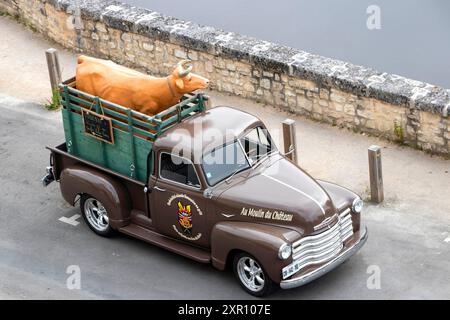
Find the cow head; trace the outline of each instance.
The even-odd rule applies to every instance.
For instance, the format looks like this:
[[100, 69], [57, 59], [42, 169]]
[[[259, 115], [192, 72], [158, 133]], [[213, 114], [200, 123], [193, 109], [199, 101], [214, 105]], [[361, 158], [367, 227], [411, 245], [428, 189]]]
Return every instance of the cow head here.
[[175, 88], [179, 94], [189, 93], [198, 89], [202, 89], [207, 88], [209, 84], [209, 80], [203, 77], [193, 73], [191, 73], [192, 67], [193, 69], [192, 63], [188, 60], [181, 60], [177, 65], [172, 73], [172, 77], [174, 81]]

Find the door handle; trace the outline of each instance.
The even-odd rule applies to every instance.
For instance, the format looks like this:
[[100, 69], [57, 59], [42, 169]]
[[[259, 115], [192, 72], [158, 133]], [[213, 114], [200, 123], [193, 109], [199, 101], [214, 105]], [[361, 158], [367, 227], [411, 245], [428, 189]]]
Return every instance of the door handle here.
[[165, 192], [167, 190], [162, 188], [161, 188], [157, 186], [155, 186], [154, 189], [161, 192]]

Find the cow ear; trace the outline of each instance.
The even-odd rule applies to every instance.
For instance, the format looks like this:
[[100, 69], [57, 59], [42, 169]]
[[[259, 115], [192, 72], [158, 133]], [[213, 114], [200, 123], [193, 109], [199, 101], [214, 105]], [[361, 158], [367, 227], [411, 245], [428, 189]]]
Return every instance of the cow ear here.
[[175, 82], [176, 85], [181, 91], [184, 87], [184, 83], [183, 79], [179, 78], [180, 79], [176, 79]]

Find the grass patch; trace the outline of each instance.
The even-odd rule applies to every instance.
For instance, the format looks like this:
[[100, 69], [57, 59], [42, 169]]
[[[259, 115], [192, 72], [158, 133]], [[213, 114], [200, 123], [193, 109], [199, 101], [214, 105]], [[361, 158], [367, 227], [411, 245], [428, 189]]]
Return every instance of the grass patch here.
[[61, 102], [61, 98], [59, 92], [59, 90], [55, 89], [52, 92], [52, 96], [45, 105], [44, 105], [47, 110], [56, 110], [60, 108]]
[[402, 126], [398, 121], [394, 121], [394, 133], [397, 138], [399, 142], [403, 142], [405, 137], [404, 134], [404, 130]]

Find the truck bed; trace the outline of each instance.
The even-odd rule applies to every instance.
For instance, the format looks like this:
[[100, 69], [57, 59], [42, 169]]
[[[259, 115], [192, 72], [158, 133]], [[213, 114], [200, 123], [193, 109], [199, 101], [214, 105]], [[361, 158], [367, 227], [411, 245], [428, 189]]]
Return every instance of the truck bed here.
[[148, 176], [149, 156], [154, 140], [163, 133], [180, 122], [196, 113], [204, 111], [206, 98], [202, 94], [186, 95], [181, 102], [153, 116], [149, 116], [102, 99], [76, 89], [76, 83], [75, 78], [71, 78], [60, 85], [63, 122], [66, 142], [66, 152], [79, 158], [135, 180], [145, 183]]
[[84, 165], [108, 174], [121, 181], [130, 193], [144, 195], [141, 197], [134, 197], [132, 206], [136, 211], [147, 212], [148, 210], [145, 200], [146, 199], [144, 191], [145, 183], [107, 168], [103, 166], [77, 156], [68, 152], [66, 142], [54, 147], [47, 146], [46, 148], [51, 151], [51, 164], [53, 167], [53, 175], [55, 180], [59, 182], [62, 169], [77, 165]]
[[[66, 143], [65, 142], [55, 147], [46, 146], [46, 148], [52, 152], [53, 156], [53, 165], [55, 177], [56, 181], [58, 181], [60, 172], [65, 166], [65, 164], [74, 164], [78, 163], [83, 164], [90, 166], [99, 170], [130, 182], [137, 185], [144, 187], [146, 184], [143, 182], [136, 180], [100, 165], [72, 154], [68, 152]], [[55, 156], [55, 154], [59, 155], [61, 156]]]

